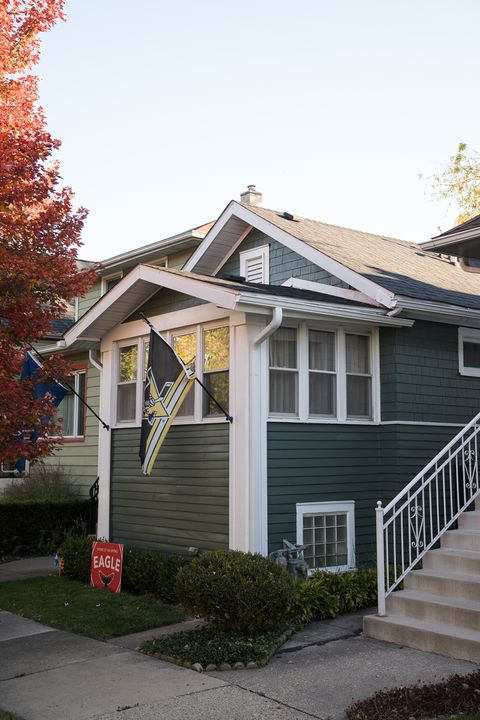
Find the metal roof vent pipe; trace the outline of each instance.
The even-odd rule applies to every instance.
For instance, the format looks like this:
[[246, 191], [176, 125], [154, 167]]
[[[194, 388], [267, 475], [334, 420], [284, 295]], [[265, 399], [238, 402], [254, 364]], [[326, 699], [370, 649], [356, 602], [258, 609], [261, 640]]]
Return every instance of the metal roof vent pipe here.
[[240, 194], [240, 200], [242, 204], [256, 206], [262, 206], [262, 193], [256, 190], [256, 185], [248, 185], [247, 190]]

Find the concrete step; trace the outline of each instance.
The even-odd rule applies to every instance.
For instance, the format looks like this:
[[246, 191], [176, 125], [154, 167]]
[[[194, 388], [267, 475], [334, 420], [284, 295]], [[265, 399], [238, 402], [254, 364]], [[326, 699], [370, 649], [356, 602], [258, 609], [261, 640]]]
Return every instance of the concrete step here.
[[439, 596], [412, 590], [402, 590], [391, 594], [387, 599], [387, 614], [400, 615], [421, 620], [458, 627], [467, 628], [480, 632], [480, 601], [467, 600], [457, 597]]
[[475, 510], [462, 513], [458, 519], [458, 528], [462, 530], [472, 530], [480, 532], [480, 511]]
[[477, 532], [470, 529], [460, 529], [456, 530], [450, 530], [444, 533], [440, 540], [441, 548], [454, 548], [478, 551], [480, 551], [480, 531]]
[[480, 597], [480, 576], [462, 573], [454, 573], [443, 570], [433, 570], [421, 569], [423, 570], [413, 571], [404, 579], [404, 588], [408, 590], [414, 590], [429, 594], [446, 597], [454, 597], [477, 601]]
[[414, 618], [391, 614], [385, 617], [373, 615], [364, 618], [364, 633], [369, 637], [415, 648], [477, 663], [480, 662], [480, 632], [471, 629], [442, 624]]
[[480, 576], [480, 551], [466, 550], [454, 548], [442, 548], [430, 551], [424, 556], [423, 563], [423, 568], [430, 570], [443, 570], [450, 572], [465, 574], [476, 574]]

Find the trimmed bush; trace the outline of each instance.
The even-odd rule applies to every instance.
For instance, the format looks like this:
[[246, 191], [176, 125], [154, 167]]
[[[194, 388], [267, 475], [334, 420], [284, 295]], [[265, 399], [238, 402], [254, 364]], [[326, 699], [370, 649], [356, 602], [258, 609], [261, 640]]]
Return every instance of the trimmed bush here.
[[361, 608], [373, 606], [377, 601], [376, 571], [372, 569], [362, 571], [342, 573], [322, 572], [316, 572], [309, 580], [300, 580], [295, 582], [295, 591], [291, 606], [291, 621], [297, 624], [307, 624], [314, 621], [329, 618], [345, 612], [352, 612]]
[[220, 550], [203, 553], [178, 572], [176, 585], [177, 597], [188, 613], [205, 617], [217, 630], [244, 637], [284, 628], [287, 622], [293, 593], [293, 583], [283, 568], [259, 554], [254, 554]]
[[[158, 550], [145, 550], [125, 545], [124, 552], [122, 583], [122, 589], [130, 593], [139, 595], [150, 594], [167, 603], [176, 603], [175, 583], [178, 570], [190, 561], [189, 557], [170, 555]], [[64, 560], [64, 573], [66, 577], [84, 582], [90, 582], [91, 545], [95, 538], [77, 537], [71, 537], [66, 539], [59, 551]]]
[[40, 553], [49, 554], [58, 548], [68, 534], [84, 534], [89, 515], [89, 501], [59, 501], [9, 500], [0, 500], [0, 556], [4, 554], [25, 555]]

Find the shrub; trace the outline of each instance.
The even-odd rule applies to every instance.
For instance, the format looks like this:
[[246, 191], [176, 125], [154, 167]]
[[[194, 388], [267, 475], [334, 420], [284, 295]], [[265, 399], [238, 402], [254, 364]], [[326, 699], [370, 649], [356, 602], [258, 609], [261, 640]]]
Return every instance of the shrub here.
[[40, 461], [31, 467], [30, 475], [12, 480], [4, 489], [4, 498], [15, 500], [41, 500], [66, 501], [78, 499], [78, 493], [75, 487], [72, 486], [70, 476], [63, 466], [59, 462], [56, 466], [47, 464], [43, 461]]
[[89, 501], [57, 501], [5, 500], [1, 499], [0, 504], [0, 555], [7, 554], [25, 555], [39, 553], [49, 554], [57, 548], [69, 534], [80, 534], [84, 533], [89, 513]]
[[291, 606], [291, 621], [298, 624], [306, 624], [316, 620], [320, 620], [346, 612], [351, 612], [361, 608], [374, 605], [377, 599], [376, 572], [373, 568], [369, 570], [345, 573], [317, 572], [309, 580], [299, 580], [295, 582], [295, 591]]
[[216, 550], [202, 554], [180, 570], [177, 576], [176, 588], [179, 601], [188, 612], [207, 618], [217, 630], [240, 636], [248, 636], [283, 628], [287, 622], [293, 593], [293, 583], [283, 568], [260, 555], [233, 551]]
[[[122, 588], [126, 591], [136, 595], [150, 594], [165, 602], [176, 603], [175, 582], [177, 573], [180, 567], [191, 561], [188, 557], [170, 555], [158, 550], [145, 550], [125, 545], [124, 550], [122, 582]], [[71, 537], [66, 539], [59, 551], [64, 560], [64, 574], [69, 578], [86, 582], [90, 581], [91, 551], [91, 545], [95, 538], [79, 538]]]

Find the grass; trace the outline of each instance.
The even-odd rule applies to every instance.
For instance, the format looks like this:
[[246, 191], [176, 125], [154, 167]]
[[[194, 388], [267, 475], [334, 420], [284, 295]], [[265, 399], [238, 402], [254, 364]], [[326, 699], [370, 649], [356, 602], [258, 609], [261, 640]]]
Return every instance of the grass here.
[[115, 594], [107, 590], [93, 588], [88, 585], [56, 576], [50, 576], [0, 583], [0, 608], [37, 621], [57, 629], [84, 635], [99, 640], [107, 640], [113, 637], [129, 634], [181, 621], [185, 615], [180, 608], [164, 604], [150, 596], [135, 596], [124, 593]]

